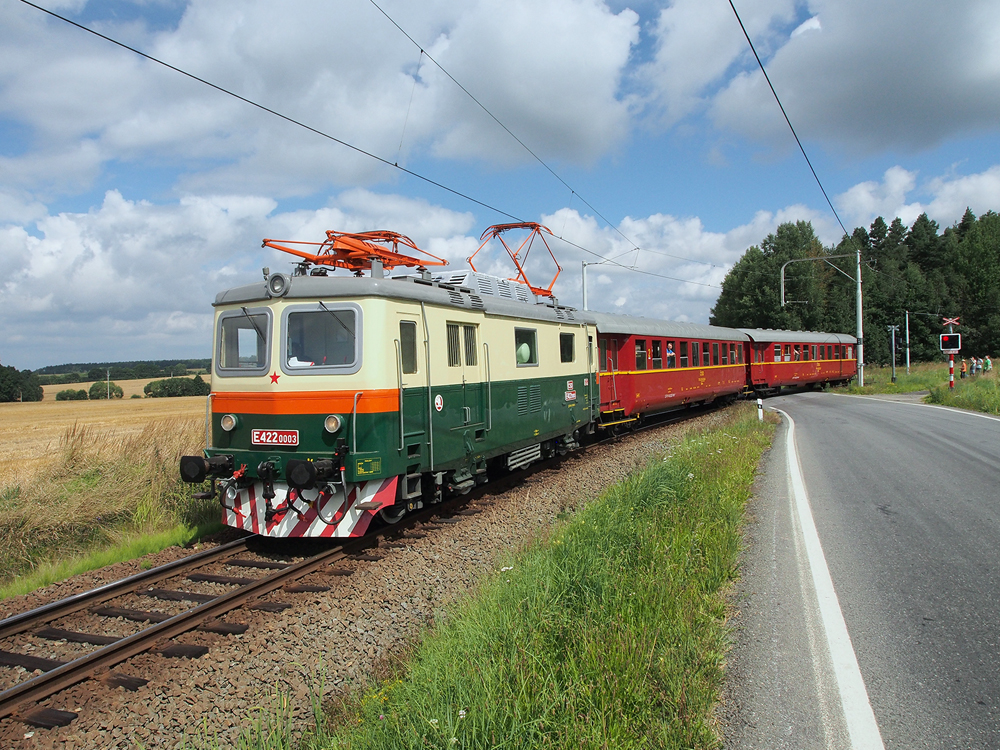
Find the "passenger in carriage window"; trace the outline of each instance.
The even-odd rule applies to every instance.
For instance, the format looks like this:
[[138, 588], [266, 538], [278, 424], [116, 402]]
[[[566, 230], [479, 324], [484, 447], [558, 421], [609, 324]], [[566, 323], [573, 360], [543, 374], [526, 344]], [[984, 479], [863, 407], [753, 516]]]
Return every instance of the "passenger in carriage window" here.
[[667, 341], [666, 344], [665, 357], [667, 365], [667, 368], [674, 368], [676, 364], [675, 355], [673, 348], [673, 341]]

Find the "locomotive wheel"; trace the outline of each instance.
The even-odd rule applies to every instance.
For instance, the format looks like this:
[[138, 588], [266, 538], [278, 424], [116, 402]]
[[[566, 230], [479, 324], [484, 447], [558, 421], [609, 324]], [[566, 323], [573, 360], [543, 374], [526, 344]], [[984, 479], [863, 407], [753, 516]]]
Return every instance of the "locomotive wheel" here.
[[407, 513], [407, 508], [405, 504], [398, 504], [384, 508], [379, 509], [379, 515], [385, 523], [392, 525], [399, 522]]

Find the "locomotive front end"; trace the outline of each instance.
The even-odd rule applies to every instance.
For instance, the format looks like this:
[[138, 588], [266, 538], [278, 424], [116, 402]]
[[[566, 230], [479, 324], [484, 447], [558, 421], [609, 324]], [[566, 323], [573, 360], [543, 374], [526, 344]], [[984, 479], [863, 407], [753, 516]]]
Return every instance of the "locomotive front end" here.
[[179, 467], [183, 480], [194, 483], [212, 480], [210, 494], [220, 498], [225, 524], [266, 536], [346, 537], [364, 534], [377, 513], [389, 520], [402, 513], [390, 510], [397, 500], [397, 478], [378, 448], [390, 441], [398, 390], [393, 374], [383, 367], [365, 366], [365, 332], [369, 324], [376, 332], [384, 316], [384, 301], [357, 294], [376, 280], [319, 276], [272, 274], [262, 283], [223, 292], [216, 300], [212, 390], [205, 456], [183, 456]]

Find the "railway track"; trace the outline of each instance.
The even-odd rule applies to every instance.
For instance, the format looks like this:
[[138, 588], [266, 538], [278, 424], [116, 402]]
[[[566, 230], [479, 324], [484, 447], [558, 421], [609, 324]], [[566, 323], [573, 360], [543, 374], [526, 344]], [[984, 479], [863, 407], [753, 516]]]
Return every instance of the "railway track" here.
[[[138, 653], [151, 652], [167, 657], [201, 657], [209, 647], [172, 642], [176, 636], [198, 629], [225, 636], [243, 633], [248, 626], [219, 619], [228, 613], [247, 608], [275, 612], [294, 606], [289, 602], [260, 601], [265, 595], [280, 590], [290, 595], [329, 590], [329, 585], [296, 585], [296, 581], [319, 571], [333, 577], [352, 572], [335, 566], [343, 560], [375, 561], [381, 557], [364, 552], [387, 542], [383, 554], [406, 538], [420, 538], [435, 527], [457, 522], [463, 516], [480, 512], [469, 505], [488, 494], [500, 493], [541, 472], [558, 467], [564, 457], [555, 457], [480, 487], [469, 494], [409, 515], [399, 522], [358, 539], [352, 539], [296, 561], [248, 558], [247, 539], [232, 542], [0, 621], [0, 666], [20, 667], [29, 672], [41, 672], [0, 692], [0, 720], [9, 717], [39, 728], [63, 727], [77, 718], [77, 712], [39, 704], [71, 686], [93, 678], [109, 686], [135, 691], [148, 681], [113, 669]], [[18, 650], [10, 642], [25, 636], [97, 646], [86, 654], [64, 660], [38, 657]], [[79, 613], [102, 618], [117, 618], [150, 624], [129, 636], [119, 637], [73, 629], [61, 621]], [[158, 611], [111, 606], [116, 598], [136, 595], [162, 601], [187, 602], [195, 605], [173, 615]], [[636, 425], [629, 435], [661, 427], [705, 413], [701, 408]], [[193, 583], [208, 583], [230, 588], [218, 595], [161, 586], [181, 579]], [[624, 436], [612, 433], [590, 446], [616, 442]], [[221, 567], [244, 571], [242, 575], [201, 571]]]

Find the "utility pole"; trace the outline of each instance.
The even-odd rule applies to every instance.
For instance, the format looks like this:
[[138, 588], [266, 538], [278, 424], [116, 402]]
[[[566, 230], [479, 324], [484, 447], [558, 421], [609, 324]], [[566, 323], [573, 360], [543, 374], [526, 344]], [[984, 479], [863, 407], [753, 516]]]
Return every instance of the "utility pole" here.
[[891, 349], [892, 367], [891, 382], [896, 384], [896, 371], [895, 348], [895, 336], [899, 329], [899, 325], [887, 325], [886, 327], [891, 335]]
[[906, 314], [905, 340], [906, 344], [906, 370], [908, 376], [910, 373], [910, 348], [909, 325], [909, 313], [907, 309]]
[[107, 369], [107, 398], [110, 403], [110, 369]]
[[864, 388], [864, 365], [863, 342], [862, 286], [861, 255], [861, 244], [855, 241], [856, 249], [856, 299], [857, 355], [857, 361], [858, 385]]
[[587, 283], [587, 266], [591, 264], [582, 260], [582, 310], [588, 310]]

